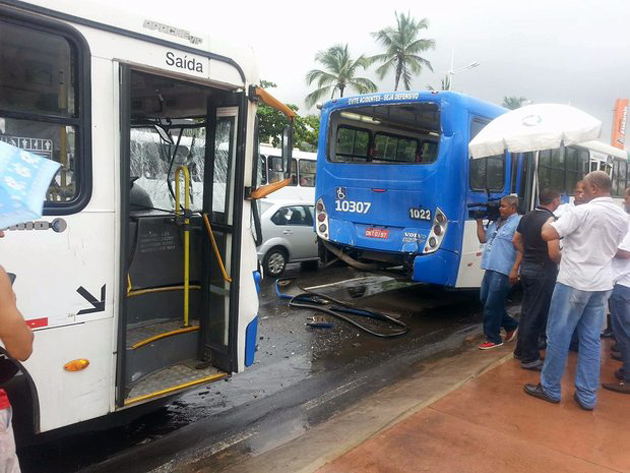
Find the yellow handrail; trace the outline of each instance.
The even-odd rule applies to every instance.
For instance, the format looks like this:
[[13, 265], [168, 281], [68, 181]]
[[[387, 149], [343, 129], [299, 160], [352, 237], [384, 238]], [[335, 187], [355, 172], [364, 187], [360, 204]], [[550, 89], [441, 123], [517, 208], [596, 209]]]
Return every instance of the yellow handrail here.
[[232, 279], [227, 273], [220, 254], [210, 223], [208, 217], [204, 212], [203, 217], [204, 222], [212, 243], [214, 251], [218, 261], [219, 266], [223, 276], [223, 278], [226, 282], [231, 283]]
[[[158, 287], [148, 288], [144, 289], [132, 290], [127, 293], [128, 297], [132, 297], [144, 295], [149, 294], [166, 292], [183, 290], [186, 288], [183, 286], [167, 286], [163, 287]], [[190, 285], [188, 290], [200, 290], [202, 286], [198, 285]]]
[[181, 213], [180, 196], [181, 198], [180, 187], [180, 178], [182, 171], [184, 175], [185, 194], [184, 201], [184, 289], [184, 327], [189, 327], [189, 292], [190, 286], [189, 282], [190, 268], [190, 188], [190, 174], [187, 166], [177, 166], [175, 174], [175, 184], [176, 188], [175, 193], [175, 216], [179, 217]]

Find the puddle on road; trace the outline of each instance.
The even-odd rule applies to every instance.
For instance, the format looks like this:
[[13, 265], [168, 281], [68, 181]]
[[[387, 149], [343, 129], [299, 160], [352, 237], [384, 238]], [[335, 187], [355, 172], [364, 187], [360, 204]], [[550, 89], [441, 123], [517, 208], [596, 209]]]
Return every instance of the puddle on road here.
[[[314, 314], [312, 310], [298, 310], [289, 308], [286, 301], [276, 297], [273, 281], [265, 280], [262, 284], [258, 349], [255, 364], [244, 372], [222, 381], [189, 392], [156, 414], [144, 417], [123, 428], [69, 437], [63, 440], [37, 447], [39, 461], [34, 457], [25, 459], [23, 473], [75, 472], [89, 464], [99, 462], [137, 445], [145, 444], [187, 425], [271, 395], [324, 371], [337, 370], [342, 378], [344, 370], [361, 365], [376, 365], [391, 356], [417, 347], [428, 334], [444, 332], [444, 336], [476, 320], [471, 313], [477, 310], [476, 302], [468, 296], [450, 293], [383, 275], [359, 273], [343, 268], [331, 268], [330, 272], [300, 273], [301, 286], [364, 308], [371, 308], [398, 317], [411, 327], [409, 334], [395, 339], [380, 339], [364, 333], [340, 320], [333, 320], [333, 329], [313, 329], [305, 326], [306, 319]], [[253, 451], [259, 452], [272, 444], [258, 439], [248, 445]], [[306, 420], [290, 430], [297, 435], [309, 426]], [[339, 283], [329, 284], [336, 277]]]

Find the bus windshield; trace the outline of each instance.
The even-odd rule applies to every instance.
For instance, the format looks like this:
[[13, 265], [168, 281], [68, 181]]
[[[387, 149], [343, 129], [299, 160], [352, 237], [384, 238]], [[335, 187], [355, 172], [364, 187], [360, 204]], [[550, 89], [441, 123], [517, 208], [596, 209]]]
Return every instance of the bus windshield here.
[[440, 110], [436, 103], [416, 103], [412, 104], [384, 105], [340, 110], [331, 114], [329, 138], [327, 145], [327, 158], [329, 162], [363, 164], [431, 164], [437, 160], [440, 136]]

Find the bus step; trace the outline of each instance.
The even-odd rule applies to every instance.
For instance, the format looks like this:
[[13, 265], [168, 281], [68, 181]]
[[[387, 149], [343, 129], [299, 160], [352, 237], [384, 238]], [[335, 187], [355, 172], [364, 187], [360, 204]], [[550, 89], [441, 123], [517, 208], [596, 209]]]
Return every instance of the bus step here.
[[163, 338], [168, 338], [168, 337], [199, 330], [199, 320], [190, 320], [189, 327], [184, 327], [182, 319], [158, 319], [157, 321], [140, 325], [127, 330], [127, 345], [128, 349], [136, 349]]
[[227, 377], [227, 373], [223, 372], [212, 366], [208, 366], [202, 369], [198, 369], [200, 364], [199, 360], [187, 360], [187, 361], [165, 368], [146, 377], [131, 389], [124, 403], [126, 405], [134, 404], [168, 395], [189, 387], [214, 382]]

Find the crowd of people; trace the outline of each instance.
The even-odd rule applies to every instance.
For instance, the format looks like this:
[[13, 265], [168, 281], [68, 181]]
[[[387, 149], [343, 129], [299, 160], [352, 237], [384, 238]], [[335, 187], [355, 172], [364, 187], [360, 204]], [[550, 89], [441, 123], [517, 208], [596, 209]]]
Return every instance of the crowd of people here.
[[[540, 191], [537, 208], [521, 217], [518, 213], [518, 197], [506, 196], [501, 199], [498, 220], [485, 227], [482, 219], [477, 219], [477, 235], [484, 248], [481, 268], [485, 270], [479, 298], [484, 306], [483, 327], [486, 340], [478, 347], [482, 350], [490, 350], [517, 339], [514, 356], [523, 369], [541, 371], [540, 384], [525, 384], [524, 393], [552, 403], [561, 402], [561, 382], [570, 348], [578, 352], [574, 399], [580, 408], [590, 411], [595, 408], [600, 380], [601, 336], [608, 305], [612, 334], [616, 341], [613, 347], [612, 357], [624, 363], [614, 374], [618, 382], [602, 384], [603, 388], [630, 395], [630, 188], [625, 190], [623, 209], [614, 203], [611, 195], [612, 181], [604, 171], [593, 171], [577, 184], [573, 203], [560, 205], [561, 193], [548, 187]], [[520, 278], [523, 294], [521, 313], [518, 321], [508, 314], [505, 308], [509, 290]], [[544, 360], [540, 352], [546, 348]], [[506, 332], [501, 339], [501, 329]]]

